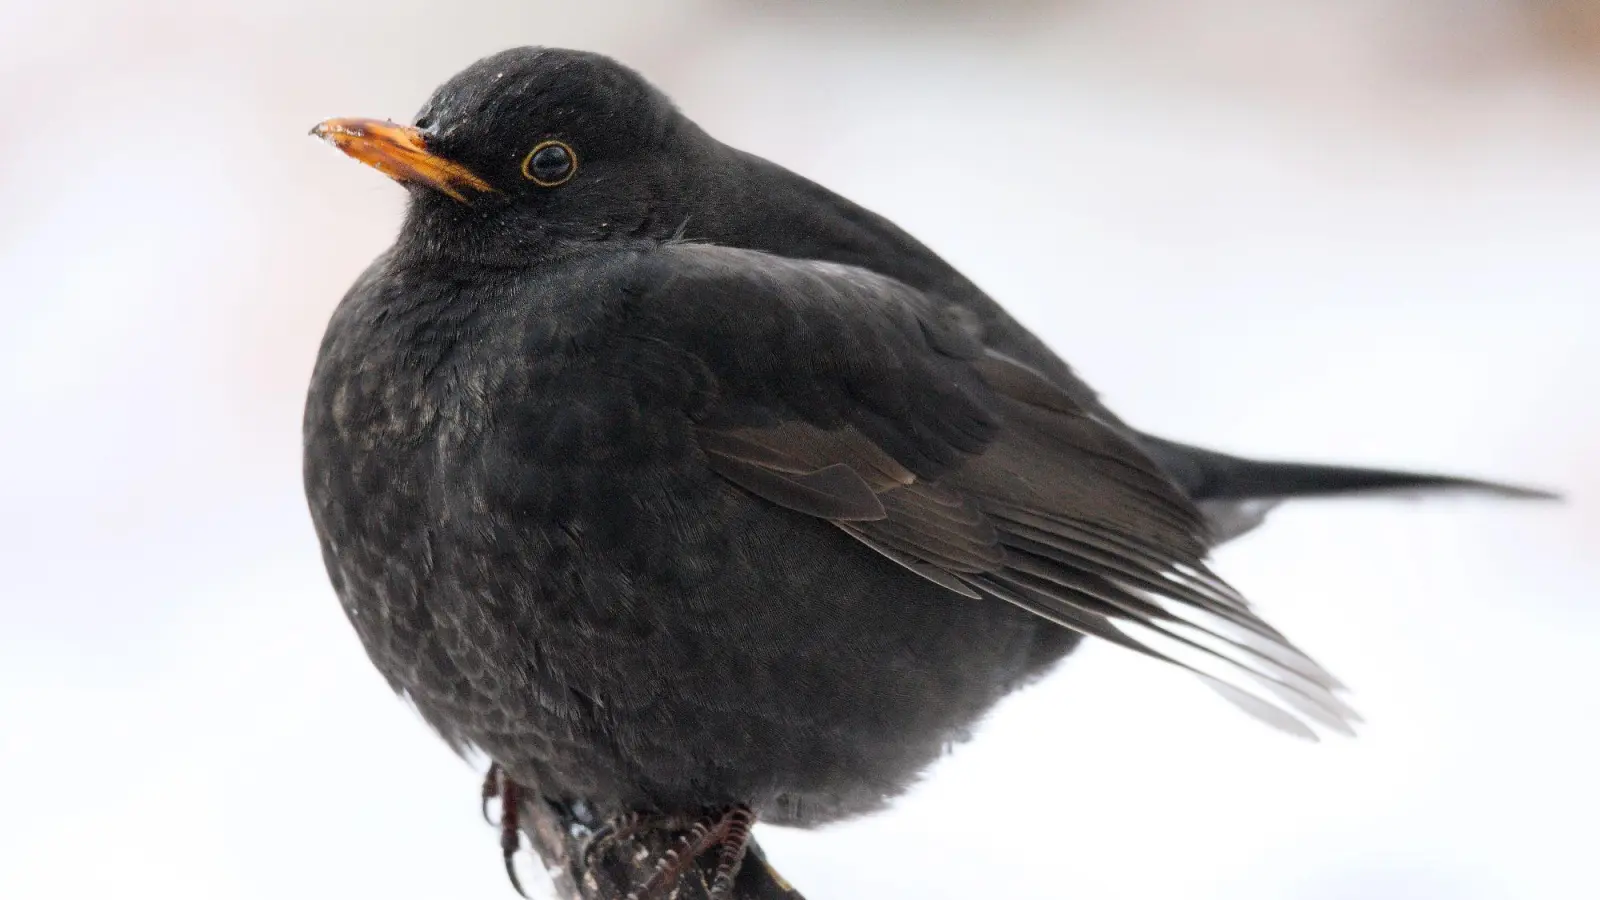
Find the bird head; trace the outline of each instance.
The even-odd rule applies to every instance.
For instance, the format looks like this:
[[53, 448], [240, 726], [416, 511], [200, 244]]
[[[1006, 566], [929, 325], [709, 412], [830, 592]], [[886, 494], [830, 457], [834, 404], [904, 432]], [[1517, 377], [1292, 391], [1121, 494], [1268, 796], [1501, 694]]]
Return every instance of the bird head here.
[[438, 88], [409, 125], [364, 118], [334, 118], [319, 123], [311, 133], [410, 188], [411, 206], [402, 236], [420, 248], [448, 256], [529, 260], [575, 242], [620, 239], [665, 239], [681, 227], [693, 188], [687, 185], [701, 168], [710, 140], [675, 109], [669, 100], [635, 71], [599, 54], [548, 48], [516, 48], [481, 59]]

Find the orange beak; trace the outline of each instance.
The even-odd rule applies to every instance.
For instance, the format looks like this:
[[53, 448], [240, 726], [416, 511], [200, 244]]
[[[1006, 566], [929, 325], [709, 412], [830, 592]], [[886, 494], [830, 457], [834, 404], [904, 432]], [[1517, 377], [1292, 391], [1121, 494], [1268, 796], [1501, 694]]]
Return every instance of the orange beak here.
[[328, 142], [353, 158], [380, 171], [399, 182], [421, 184], [439, 191], [463, 203], [468, 202], [463, 190], [470, 189], [480, 192], [490, 192], [494, 190], [488, 183], [465, 167], [431, 153], [426, 148], [424, 134], [418, 129], [385, 121], [359, 118], [336, 118], [322, 121], [309, 133]]

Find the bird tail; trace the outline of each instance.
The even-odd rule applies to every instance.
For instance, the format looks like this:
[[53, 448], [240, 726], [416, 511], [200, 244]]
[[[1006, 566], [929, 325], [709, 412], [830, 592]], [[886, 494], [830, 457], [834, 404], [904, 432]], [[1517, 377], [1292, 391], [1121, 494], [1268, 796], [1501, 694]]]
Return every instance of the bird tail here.
[[1449, 475], [1310, 463], [1251, 460], [1141, 434], [1139, 441], [1149, 455], [1205, 510], [1221, 540], [1233, 537], [1255, 526], [1272, 506], [1282, 500], [1305, 497], [1326, 497], [1357, 494], [1399, 494], [1459, 491], [1519, 499], [1558, 499], [1558, 495], [1543, 490]]

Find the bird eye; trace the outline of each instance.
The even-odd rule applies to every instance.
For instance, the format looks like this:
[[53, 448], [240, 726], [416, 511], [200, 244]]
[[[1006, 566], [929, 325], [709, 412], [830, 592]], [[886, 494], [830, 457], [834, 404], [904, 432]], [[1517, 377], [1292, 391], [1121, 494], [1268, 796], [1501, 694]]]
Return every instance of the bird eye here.
[[522, 174], [531, 181], [544, 187], [553, 187], [565, 183], [575, 174], [577, 163], [575, 152], [566, 144], [555, 140], [547, 140], [534, 147], [525, 158], [521, 167]]

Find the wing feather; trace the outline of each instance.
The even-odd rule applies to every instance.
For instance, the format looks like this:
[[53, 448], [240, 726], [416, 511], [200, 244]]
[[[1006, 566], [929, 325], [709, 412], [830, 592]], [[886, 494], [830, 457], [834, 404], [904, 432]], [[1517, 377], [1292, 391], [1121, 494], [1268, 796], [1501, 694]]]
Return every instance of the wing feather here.
[[1215, 536], [1201, 510], [1098, 403], [1084, 403], [1038, 372], [982, 346], [980, 339], [940, 316], [938, 302], [890, 279], [863, 270], [704, 245], [673, 245], [651, 258], [672, 276], [654, 272], [635, 309], [651, 337], [699, 360], [715, 383], [714, 398], [695, 417], [698, 443], [712, 471], [764, 501], [830, 523], [910, 574], [970, 598], [989, 597], [1016, 605], [1059, 625], [1191, 671], [1245, 712], [1283, 731], [1314, 739], [1313, 725], [1345, 733], [1359, 717], [1338, 695], [1341, 683], [1262, 619], [1241, 595], [1209, 570], [1204, 561]]

